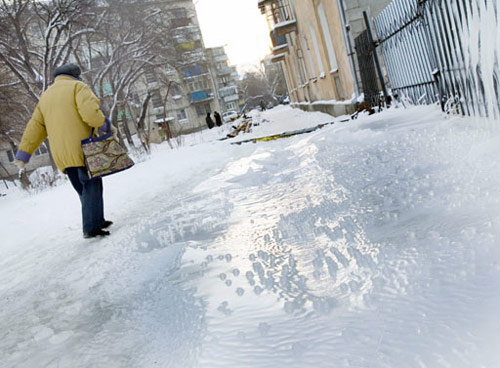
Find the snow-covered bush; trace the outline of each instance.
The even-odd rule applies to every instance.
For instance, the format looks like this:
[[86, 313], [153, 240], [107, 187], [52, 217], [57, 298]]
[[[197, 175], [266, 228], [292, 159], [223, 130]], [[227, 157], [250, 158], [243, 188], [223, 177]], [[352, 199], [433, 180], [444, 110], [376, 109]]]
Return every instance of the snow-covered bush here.
[[30, 183], [27, 191], [37, 193], [46, 189], [52, 187], [59, 185], [67, 180], [66, 176], [58, 171], [54, 171], [49, 165], [45, 167], [41, 167], [37, 169], [30, 174], [28, 178]]

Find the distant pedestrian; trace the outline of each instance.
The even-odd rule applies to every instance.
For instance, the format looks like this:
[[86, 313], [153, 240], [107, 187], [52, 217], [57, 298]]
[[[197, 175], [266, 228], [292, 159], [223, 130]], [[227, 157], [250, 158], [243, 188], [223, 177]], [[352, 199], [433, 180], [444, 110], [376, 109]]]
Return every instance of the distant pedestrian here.
[[32, 154], [45, 139], [49, 137], [51, 154], [58, 168], [69, 177], [70, 182], [79, 195], [82, 209], [83, 232], [84, 238], [92, 238], [111, 234], [104, 229], [110, 226], [113, 222], [104, 220], [103, 197], [103, 187], [101, 178], [90, 179], [87, 172], [81, 147], [81, 141], [89, 137], [93, 128], [110, 132], [112, 128], [109, 121], [100, 110], [100, 101], [88, 86], [80, 80], [81, 69], [76, 65], [68, 64], [63, 66], [56, 68], [53, 74], [55, 81], [41, 96], [31, 119], [26, 127], [16, 155], [15, 165], [23, 172], [26, 164], [30, 159]]
[[260, 103], [261, 111], [265, 111], [266, 109], [266, 108], [265, 104], [263, 100], [261, 100]]
[[222, 126], [222, 121], [221, 116], [216, 110], [214, 113], [215, 122], [218, 127]]
[[213, 127], [215, 126], [210, 114], [211, 113], [207, 113], [206, 119], [206, 123], [209, 129], [215, 128]]

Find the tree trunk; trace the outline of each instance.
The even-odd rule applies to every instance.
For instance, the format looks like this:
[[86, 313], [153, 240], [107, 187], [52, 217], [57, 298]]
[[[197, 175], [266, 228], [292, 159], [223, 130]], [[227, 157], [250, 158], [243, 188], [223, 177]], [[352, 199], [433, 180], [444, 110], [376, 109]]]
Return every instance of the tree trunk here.
[[124, 113], [123, 116], [122, 122], [125, 135], [130, 147], [134, 147], [134, 144], [132, 139], [130, 130]]
[[141, 108], [141, 112], [137, 121], [136, 122], [136, 126], [139, 137], [142, 144], [146, 151], [147, 152], [149, 153], [149, 132], [146, 132], [145, 126], [145, 122], [147, 113], [148, 105], [151, 98], [151, 94], [148, 93], [143, 103]]
[[48, 139], [46, 139], [45, 142], [45, 144], [48, 150], [49, 157], [50, 163], [54, 173], [55, 174], [57, 173], [58, 169], [53, 158], [50, 148], [50, 143]]
[[[114, 109], [111, 120], [111, 124], [115, 126], [116, 127], [118, 127], [117, 121], [118, 109]], [[120, 129], [117, 128], [117, 137], [119, 141], [120, 145], [125, 146], [124, 143], [123, 137], [121, 133]]]

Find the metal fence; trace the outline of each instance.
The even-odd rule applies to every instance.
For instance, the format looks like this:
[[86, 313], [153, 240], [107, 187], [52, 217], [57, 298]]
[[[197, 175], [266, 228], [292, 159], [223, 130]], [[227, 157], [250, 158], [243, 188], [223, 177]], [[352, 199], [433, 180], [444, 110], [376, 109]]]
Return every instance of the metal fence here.
[[444, 110], [458, 109], [462, 114], [500, 118], [500, 17], [498, 0], [394, 0], [383, 12], [373, 20], [378, 38], [377, 46], [380, 48], [393, 94], [407, 97], [415, 103], [431, 103], [440, 102]]

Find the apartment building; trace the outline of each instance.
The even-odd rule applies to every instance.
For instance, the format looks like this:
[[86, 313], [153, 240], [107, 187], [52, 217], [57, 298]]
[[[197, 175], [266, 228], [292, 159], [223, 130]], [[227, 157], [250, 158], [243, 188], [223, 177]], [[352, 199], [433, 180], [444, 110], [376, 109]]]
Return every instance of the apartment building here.
[[303, 106], [314, 102], [316, 106], [325, 105], [337, 105], [328, 111], [336, 116], [354, 111], [354, 104], [335, 104], [334, 101], [352, 100], [361, 92], [354, 46], [354, 37], [364, 30], [363, 10], [367, 10], [375, 13], [383, 9], [391, 0], [259, 0], [258, 7], [266, 17], [270, 28], [270, 35], [273, 46], [273, 61], [282, 63], [292, 103]]
[[[192, 0], [150, 0], [142, 2], [135, 0], [125, 0], [123, 6], [146, 7], [153, 13], [159, 14], [150, 20], [161, 29], [163, 41], [167, 46], [164, 50], [158, 50], [161, 62], [154, 62], [131, 87], [130, 98], [125, 104], [118, 105], [117, 114], [118, 126], [125, 135], [132, 136], [136, 134], [137, 127], [134, 121], [141, 113], [142, 103], [147, 95], [151, 96], [147, 110], [146, 120], [143, 127], [139, 127], [141, 140], [146, 139], [150, 142], [157, 143], [182, 134], [188, 134], [206, 128], [206, 114], [221, 110], [216, 94], [216, 86], [200, 29], [195, 6]], [[106, 49], [106, 41], [92, 42], [93, 55], [85, 55], [85, 59], [91, 59], [93, 64], [99, 63], [99, 51]], [[103, 83], [103, 89], [100, 94], [104, 100], [112, 94], [111, 81]], [[162, 52], [169, 55], [160, 55]]]
[[222, 112], [234, 110], [235, 111], [239, 111], [240, 107], [244, 104], [244, 100], [241, 99], [237, 85], [238, 77], [238, 73], [235, 66], [230, 66], [228, 57], [223, 47], [215, 47], [206, 49], [208, 57], [209, 63], [211, 67], [213, 79], [215, 83], [217, 96]]
[[220, 111], [221, 107], [216, 95], [217, 85], [214, 80], [208, 52], [204, 45], [194, 4], [192, 0], [172, 0], [164, 3], [166, 7], [164, 11], [172, 33], [172, 40], [175, 44], [176, 55], [173, 62], [148, 71], [145, 76], [145, 82], [138, 94], [144, 94], [144, 87], [150, 92], [152, 97], [148, 117], [151, 130], [151, 141], [158, 142], [174, 136], [195, 132], [206, 128], [206, 114], [215, 111]]

